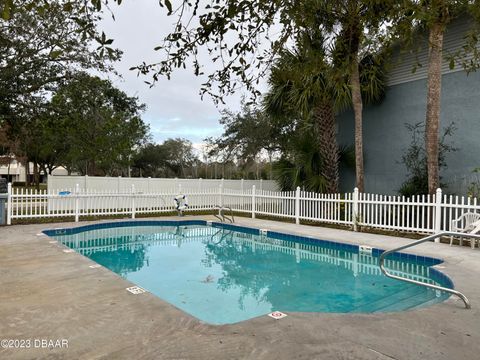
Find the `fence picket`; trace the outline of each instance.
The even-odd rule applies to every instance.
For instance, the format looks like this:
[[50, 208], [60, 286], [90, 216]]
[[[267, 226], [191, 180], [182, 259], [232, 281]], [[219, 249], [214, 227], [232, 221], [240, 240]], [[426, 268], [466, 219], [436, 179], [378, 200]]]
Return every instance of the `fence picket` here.
[[[452, 220], [469, 211], [480, 213], [480, 205], [476, 198], [442, 195], [440, 190], [435, 196], [427, 195], [417, 195], [409, 197], [391, 196], [368, 193], [325, 194], [301, 190], [281, 192], [264, 189], [231, 189], [221, 186], [216, 188], [202, 189], [197, 186], [188, 188], [183, 186], [183, 192], [188, 196], [189, 211], [202, 211], [211, 209], [220, 202], [238, 212], [251, 214], [252, 218], [257, 214], [295, 219], [297, 223], [301, 219], [354, 226], [355, 221], [362, 225], [384, 229], [431, 233], [442, 230], [449, 230]], [[101, 191], [95, 189], [87, 191], [77, 187], [73, 189], [45, 190], [14, 188], [9, 185], [7, 216], [10, 224], [12, 219], [59, 217], [72, 217], [77, 221], [87, 216], [107, 216], [125, 214], [133, 218], [138, 214], [147, 214], [171, 212], [175, 210], [173, 198], [178, 190], [169, 188], [162, 191], [145, 192], [141, 190], [129, 189]]]

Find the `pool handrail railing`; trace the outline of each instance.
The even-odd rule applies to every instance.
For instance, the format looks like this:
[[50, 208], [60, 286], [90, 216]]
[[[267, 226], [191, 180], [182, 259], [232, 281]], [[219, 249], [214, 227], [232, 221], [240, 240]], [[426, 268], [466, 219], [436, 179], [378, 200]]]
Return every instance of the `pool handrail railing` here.
[[466, 310], [471, 308], [470, 302], [466, 296], [462, 293], [456, 290], [436, 285], [423, 282], [394, 275], [388, 272], [384, 265], [385, 258], [392, 253], [416, 246], [417, 245], [439, 238], [443, 236], [466, 237], [470, 237], [475, 238], [480, 240], [480, 235], [472, 234], [468, 234], [457, 232], [445, 231], [430, 235], [414, 242], [385, 251], [380, 255], [379, 261], [379, 265], [381, 270], [384, 275], [390, 278], [414, 284], [422, 286], [431, 288], [449, 293], [458, 297], [464, 302]]

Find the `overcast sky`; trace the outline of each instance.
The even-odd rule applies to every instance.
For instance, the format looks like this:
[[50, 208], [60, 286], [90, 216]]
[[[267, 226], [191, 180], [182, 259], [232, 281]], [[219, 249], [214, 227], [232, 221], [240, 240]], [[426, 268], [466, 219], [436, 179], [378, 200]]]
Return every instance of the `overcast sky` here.
[[[124, 52], [123, 58], [116, 66], [118, 72], [123, 75], [123, 79], [113, 78], [115, 85], [131, 96], [138, 96], [141, 101], [148, 106], [143, 118], [150, 126], [154, 141], [158, 142], [173, 137], [183, 137], [188, 139], [198, 146], [206, 136], [213, 136], [221, 134], [222, 129], [218, 122], [219, 112], [210, 98], [206, 97], [202, 100], [199, 94], [200, 84], [206, 79], [195, 77], [191, 69], [175, 71], [171, 80], [161, 79], [152, 89], [143, 81], [151, 79], [144, 77], [137, 77], [136, 71], [130, 71], [129, 68], [139, 64], [143, 61], [152, 62], [160, 60], [160, 53], [155, 52], [153, 48], [161, 43], [165, 35], [169, 33], [176, 18], [172, 16], [166, 16], [166, 10], [158, 5], [158, 1], [148, 0], [128, 0], [123, 2], [121, 6], [113, 6], [112, 10], [115, 16], [115, 22], [110, 15], [106, 16], [101, 26], [109, 38], [115, 39], [113, 45]], [[238, 110], [241, 97], [240, 93], [226, 99], [228, 108]], [[203, 57], [207, 62], [209, 57]]]

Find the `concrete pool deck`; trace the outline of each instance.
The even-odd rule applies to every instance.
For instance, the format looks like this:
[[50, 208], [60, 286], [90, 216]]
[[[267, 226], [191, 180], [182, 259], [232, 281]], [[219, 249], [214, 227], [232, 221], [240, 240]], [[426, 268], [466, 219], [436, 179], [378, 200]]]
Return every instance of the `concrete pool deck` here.
[[[46, 236], [37, 236], [43, 229], [86, 225], [90, 222], [72, 223], [17, 225], [0, 228], [0, 339], [31, 340], [32, 346], [41, 344], [41, 340], [68, 340], [68, 347], [46, 348], [0, 349], [0, 359], [262, 359], [478, 359], [480, 352], [480, 250], [435, 243], [422, 244], [407, 252], [445, 259], [441, 270], [452, 278], [457, 289], [465, 293], [472, 303], [472, 310], [465, 310], [462, 301], [453, 297], [440, 304], [417, 310], [386, 314], [289, 313], [286, 318], [276, 320], [263, 316], [236, 324], [216, 326], [203, 323], [150, 293], [132, 295], [125, 290], [131, 283], [105, 268], [89, 268], [94, 262], [77, 253], [64, 253], [65, 248]], [[236, 218], [238, 224], [324, 239], [372, 246], [387, 249], [411, 242], [409, 239], [255, 219]], [[188, 216], [183, 219], [216, 219], [208, 216]]]

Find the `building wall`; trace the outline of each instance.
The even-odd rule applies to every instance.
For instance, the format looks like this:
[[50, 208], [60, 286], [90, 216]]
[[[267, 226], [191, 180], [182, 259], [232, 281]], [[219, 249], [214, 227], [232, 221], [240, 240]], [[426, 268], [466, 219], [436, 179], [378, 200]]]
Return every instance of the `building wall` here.
[[[8, 164], [0, 164], [0, 177], [7, 178], [11, 182], [25, 182], [26, 176], [25, 168], [24, 164], [15, 160], [12, 160], [9, 170]], [[66, 169], [62, 167], [59, 167], [53, 170], [52, 175], [56, 176], [61, 175], [69, 175]], [[32, 182], [33, 180], [33, 170], [34, 166], [32, 162], [29, 164], [30, 172], [30, 176]], [[45, 177], [42, 171], [40, 172], [41, 182], [46, 181], [46, 175]]]
[[[426, 34], [419, 34], [412, 48], [408, 50], [397, 48], [393, 53], [391, 61], [389, 63], [387, 85], [391, 86], [413, 81], [427, 78], [428, 65], [428, 38]], [[444, 34], [443, 51], [442, 73], [445, 74], [456, 72], [463, 70], [462, 63], [467, 62], [472, 59], [472, 54], [463, 54], [461, 50], [465, 42], [465, 38], [472, 27], [474, 23], [467, 17], [462, 17], [454, 20], [446, 29]], [[457, 54], [453, 69], [450, 66], [450, 55]], [[478, 47], [480, 51], [480, 43]]]
[[[393, 53], [388, 68], [387, 87], [386, 96], [380, 104], [365, 107], [363, 117], [363, 129], [365, 172], [365, 187], [367, 192], [390, 194], [396, 194], [407, 175], [405, 167], [400, 163], [402, 155], [409, 146], [411, 139], [405, 124], [413, 124], [425, 121], [426, 107], [428, 56], [428, 37], [424, 34], [419, 34], [413, 49], [409, 50], [397, 48]], [[480, 165], [480, 72], [467, 74], [461, 66], [461, 62], [470, 59], [470, 54], [463, 58], [458, 58], [454, 68], [450, 69], [448, 56], [457, 52], [465, 42], [465, 37], [472, 27], [472, 21], [467, 17], [461, 17], [449, 24], [444, 35], [442, 72], [443, 76], [442, 86], [441, 121], [442, 128], [454, 122], [458, 129], [450, 139], [459, 150], [447, 156], [447, 168], [441, 171], [442, 182], [448, 185], [447, 192], [464, 195], [471, 181], [477, 180], [477, 175], [472, 175], [472, 170]], [[354, 120], [352, 111], [348, 111], [338, 116], [339, 143], [343, 145], [354, 145]], [[353, 170], [342, 168], [341, 173], [341, 190], [350, 191], [355, 185], [355, 175]]]
[[3, 164], [4, 160], [0, 166], [0, 177], [5, 178], [9, 181], [12, 182], [21, 181], [25, 181], [25, 170], [23, 165], [19, 162], [15, 160], [12, 160], [10, 164], [10, 169], [8, 165], [9, 164]]
[[[365, 187], [367, 192], [396, 194], [406, 177], [406, 169], [400, 162], [402, 154], [410, 144], [410, 134], [405, 127], [405, 123], [413, 124], [425, 121], [427, 79], [418, 79], [388, 87], [385, 98], [380, 104], [366, 107], [364, 111], [364, 123]], [[469, 182], [473, 180], [472, 170], [480, 165], [480, 72], [467, 74], [464, 71], [443, 74], [442, 91], [441, 124], [442, 128], [454, 121], [457, 129], [451, 139], [459, 150], [447, 156], [448, 168], [442, 171], [442, 181], [448, 185], [448, 193], [465, 194]], [[352, 111], [347, 111], [338, 117], [339, 144], [354, 145], [354, 120]], [[342, 169], [341, 173], [342, 177], [341, 186], [343, 191], [350, 191], [354, 186], [355, 179], [354, 170]]]

